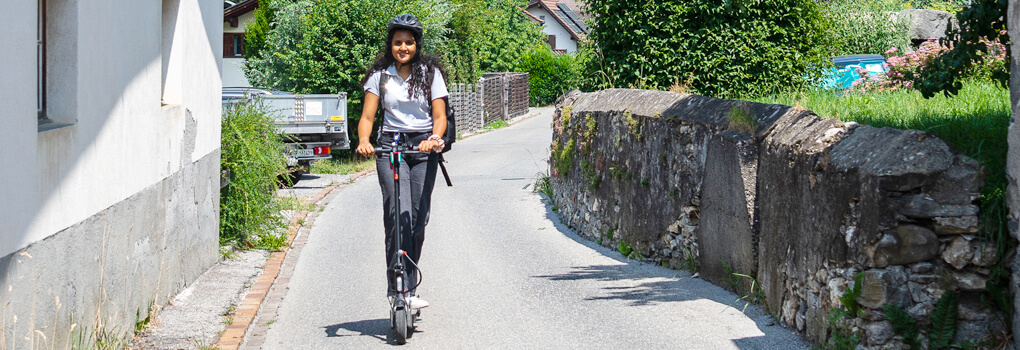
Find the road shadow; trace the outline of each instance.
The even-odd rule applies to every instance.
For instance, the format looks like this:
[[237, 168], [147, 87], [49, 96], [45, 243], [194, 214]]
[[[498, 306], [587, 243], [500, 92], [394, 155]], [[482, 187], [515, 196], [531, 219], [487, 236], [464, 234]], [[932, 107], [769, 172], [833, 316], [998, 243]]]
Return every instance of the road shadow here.
[[[383, 341], [390, 342], [392, 337], [390, 326], [390, 320], [388, 319], [379, 319], [365, 320], [343, 323], [324, 327], [327, 337], [369, 336]], [[339, 334], [341, 329], [354, 334]]]
[[[391, 345], [398, 345], [394, 336], [394, 332], [390, 327], [390, 319], [377, 319], [356, 321], [332, 325], [324, 327], [327, 338], [340, 337], [361, 337], [365, 336], [377, 339]], [[416, 326], [416, 331], [410, 334], [409, 338], [413, 337], [414, 333], [422, 333], [421, 328]], [[342, 330], [352, 333], [353, 334], [340, 334]]]
[[[754, 322], [758, 330], [765, 334], [764, 336], [742, 338], [732, 340], [734, 345], [740, 349], [809, 348], [805, 341], [797, 337], [788, 337], [788, 332], [758, 305], [752, 304], [745, 307], [746, 303], [742, 297], [702, 279], [693, 277], [689, 272], [671, 269], [649, 263], [645, 263], [627, 258], [617, 251], [600, 245], [579, 235], [563, 221], [560, 215], [553, 209], [546, 195], [541, 195], [546, 208], [546, 216], [560, 233], [576, 242], [618, 262], [598, 265], [574, 266], [564, 273], [531, 276], [534, 278], [542, 278], [553, 282], [586, 280], [606, 283], [600, 287], [604, 292], [599, 295], [586, 297], [586, 301], [606, 301], [619, 300], [626, 301], [627, 305], [638, 307], [666, 303], [673, 303], [700, 300], [709, 300], [719, 304], [719, 312], [730, 310], [741, 312], [750, 320]], [[621, 281], [631, 281], [631, 283], [615, 283]]]

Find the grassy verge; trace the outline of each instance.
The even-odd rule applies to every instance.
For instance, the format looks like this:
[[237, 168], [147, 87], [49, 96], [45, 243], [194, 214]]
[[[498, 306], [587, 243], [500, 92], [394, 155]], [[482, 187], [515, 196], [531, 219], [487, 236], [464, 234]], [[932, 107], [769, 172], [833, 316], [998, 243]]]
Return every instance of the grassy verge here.
[[367, 158], [354, 154], [348, 154], [334, 153], [331, 159], [318, 161], [313, 164], [310, 170], [311, 173], [322, 174], [350, 174], [372, 169], [376, 166], [374, 158]]

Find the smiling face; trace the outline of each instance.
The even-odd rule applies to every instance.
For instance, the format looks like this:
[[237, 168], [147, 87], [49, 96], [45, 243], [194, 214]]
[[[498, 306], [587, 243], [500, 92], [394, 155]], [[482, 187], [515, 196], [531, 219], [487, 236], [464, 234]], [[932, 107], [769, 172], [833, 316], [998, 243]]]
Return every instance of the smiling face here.
[[391, 51], [394, 58], [399, 65], [405, 65], [409, 63], [415, 55], [417, 51], [417, 44], [414, 37], [410, 31], [404, 30], [397, 30], [394, 33], [391, 43]]

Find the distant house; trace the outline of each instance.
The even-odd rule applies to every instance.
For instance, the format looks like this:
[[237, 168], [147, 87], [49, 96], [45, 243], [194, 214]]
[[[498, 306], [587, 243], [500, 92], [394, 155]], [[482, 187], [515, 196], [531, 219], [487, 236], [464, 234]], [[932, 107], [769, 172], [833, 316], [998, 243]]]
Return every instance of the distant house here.
[[224, 11], [218, 2], [198, 0], [119, 0], [85, 1], [21, 0], [3, 2], [0, 20], [4, 27], [0, 42], [0, 163], [8, 176], [0, 184], [0, 340], [0, 349], [70, 349], [70, 340], [96, 332], [119, 338], [130, 336], [139, 321], [189, 285], [219, 259], [220, 123], [221, 117], [220, 56], [221, 32], [215, 25]]
[[589, 17], [583, 9], [584, 5], [582, 2], [567, 0], [532, 0], [525, 10], [531, 20], [544, 25], [543, 32], [548, 35], [547, 41], [552, 49], [559, 52], [573, 52], [577, 50], [578, 42], [582, 41], [589, 32], [589, 28], [583, 21]]
[[244, 62], [244, 30], [246, 25], [253, 17], [253, 12], [259, 4], [259, 0], [245, 0], [241, 1], [224, 1], [223, 24], [223, 55], [222, 84], [226, 87], [244, 87], [250, 85], [241, 68]]

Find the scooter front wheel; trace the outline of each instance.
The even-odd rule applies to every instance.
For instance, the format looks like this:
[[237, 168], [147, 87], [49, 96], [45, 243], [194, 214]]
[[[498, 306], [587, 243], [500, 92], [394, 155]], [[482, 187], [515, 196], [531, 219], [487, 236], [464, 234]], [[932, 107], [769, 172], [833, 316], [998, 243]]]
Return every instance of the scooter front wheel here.
[[405, 344], [408, 336], [409, 326], [407, 321], [408, 317], [408, 310], [405, 306], [400, 306], [394, 311], [395, 317], [396, 343], [400, 345]]

